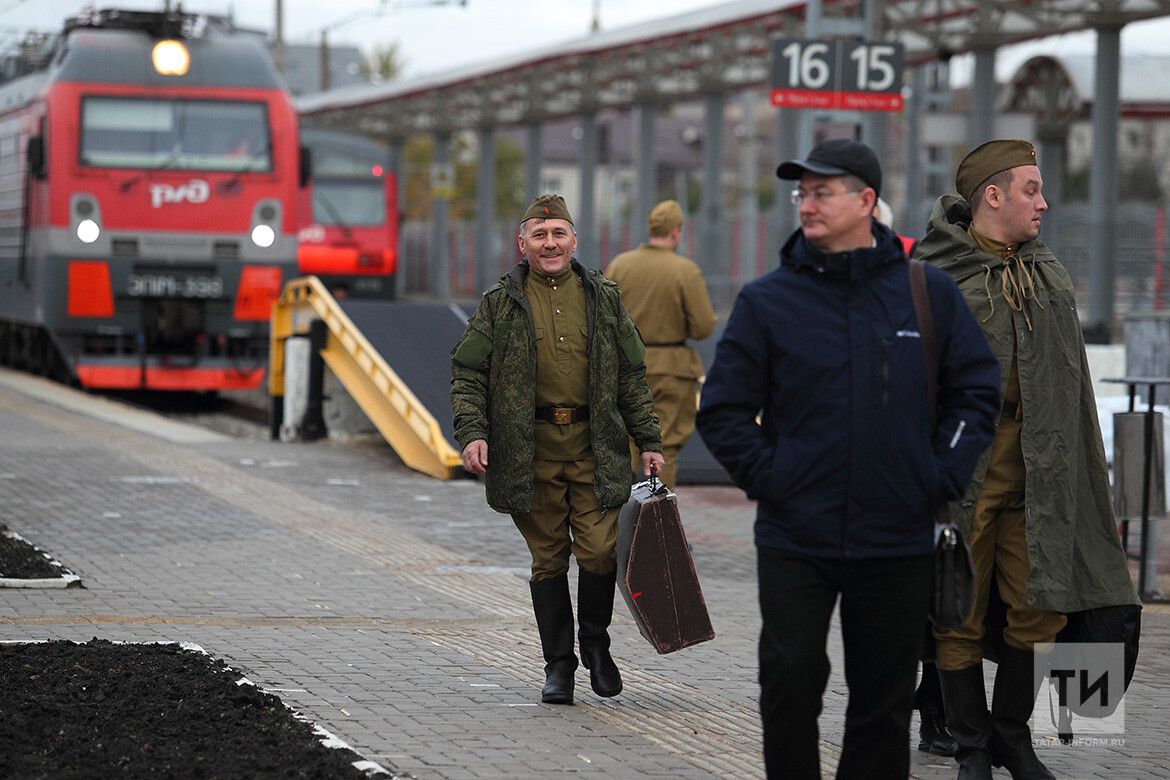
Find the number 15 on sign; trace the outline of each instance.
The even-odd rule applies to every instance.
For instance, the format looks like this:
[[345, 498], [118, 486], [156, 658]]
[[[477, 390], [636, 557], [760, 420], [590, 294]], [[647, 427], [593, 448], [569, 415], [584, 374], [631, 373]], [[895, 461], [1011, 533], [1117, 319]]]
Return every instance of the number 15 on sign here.
[[901, 92], [903, 53], [901, 44], [832, 39], [828, 40], [779, 39], [774, 42], [772, 68], [772, 104], [780, 107], [830, 110], [901, 111], [903, 107]]

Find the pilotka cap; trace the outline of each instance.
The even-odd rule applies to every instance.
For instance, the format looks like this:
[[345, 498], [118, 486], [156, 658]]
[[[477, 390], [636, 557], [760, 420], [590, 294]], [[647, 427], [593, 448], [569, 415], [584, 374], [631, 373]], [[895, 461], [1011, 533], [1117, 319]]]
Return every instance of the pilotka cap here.
[[647, 219], [647, 225], [649, 234], [656, 237], [667, 236], [674, 229], [682, 224], [683, 218], [681, 209], [677, 201], [670, 199], [657, 204], [649, 213]]
[[553, 194], [546, 194], [536, 196], [522, 217], [521, 223], [533, 218], [542, 219], [561, 219], [573, 224], [572, 219], [562, 196]]
[[799, 180], [805, 171], [825, 176], [854, 175], [880, 195], [882, 179], [881, 167], [876, 155], [871, 148], [863, 143], [851, 139], [837, 138], [824, 141], [815, 147], [805, 160], [792, 160], [782, 163], [777, 169], [776, 174], [782, 180]]
[[984, 143], [967, 154], [958, 166], [955, 181], [957, 192], [971, 203], [978, 187], [990, 177], [1000, 172], [1021, 166], [1037, 165], [1036, 152], [1034, 147], [1029, 141], [1013, 139], [1000, 139]]

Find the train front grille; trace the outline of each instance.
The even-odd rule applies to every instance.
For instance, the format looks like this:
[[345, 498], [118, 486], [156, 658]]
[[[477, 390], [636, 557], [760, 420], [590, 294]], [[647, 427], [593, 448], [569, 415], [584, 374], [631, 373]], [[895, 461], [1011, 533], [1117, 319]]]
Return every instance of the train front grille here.
[[205, 307], [203, 301], [166, 299], [143, 299], [142, 304], [142, 315], [145, 352], [151, 354], [196, 356], [205, 331]]

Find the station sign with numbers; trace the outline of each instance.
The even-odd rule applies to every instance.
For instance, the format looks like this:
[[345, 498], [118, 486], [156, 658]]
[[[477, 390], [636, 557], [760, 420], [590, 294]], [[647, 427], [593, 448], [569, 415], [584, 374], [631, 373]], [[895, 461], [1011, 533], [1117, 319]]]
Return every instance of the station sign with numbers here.
[[815, 40], [782, 38], [775, 40], [773, 48], [771, 104], [778, 107], [807, 109], [900, 112], [905, 104], [901, 93], [904, 52], [902, 44], [840, 39]]

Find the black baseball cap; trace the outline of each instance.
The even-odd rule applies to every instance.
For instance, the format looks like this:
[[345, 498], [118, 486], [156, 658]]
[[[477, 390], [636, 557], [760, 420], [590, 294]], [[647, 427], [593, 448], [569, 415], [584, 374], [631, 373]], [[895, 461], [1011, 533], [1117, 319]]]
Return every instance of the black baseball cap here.
[[880, 195], [882, 178], [881, 167], [876, 155], [870, 147], [858, 141], [844, 138], [837, 138], [823, 141], [815, 147], [805, 160], [792, 160], [782, 163], [777, 169], [776, 174], [780, 179], [791, 180], [799, 180], [805, 171], [825, 176], [855, 175]]

